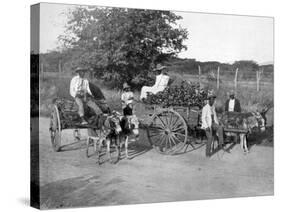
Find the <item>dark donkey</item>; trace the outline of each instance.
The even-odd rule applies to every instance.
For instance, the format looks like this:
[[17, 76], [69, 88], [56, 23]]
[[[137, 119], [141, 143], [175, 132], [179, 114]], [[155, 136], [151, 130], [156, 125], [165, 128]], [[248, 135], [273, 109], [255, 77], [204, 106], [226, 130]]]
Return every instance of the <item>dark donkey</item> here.
[[[113, 111], [112, 115], [107, 116], [97, 129], [89, 129], [88, 132], [87, 146], [89, 146], [91, 141], [93, 141], [95, 153], [96, 151], [98, 155], [98, 164], [101, 164], [101, 160], [102, 146], [105, 144], [107, 148], [107, 155], [109, 160], [113, 163], [117, 162], [119, 158], [119, 150], [120, 152], [119, 143], [119, 137], [122, 130], [120, 124], [120, 117], [118, 117]], [[116, 153], [118, 156], [116, 161], [113, 160], [111, 154], [111, 146], [115, 146]]]
[[244, 112], [240, 113], [236, 112], [225, 112], [222, 116], [220, 120], [221, 123], [225, 128], [230, 129], [238, 129], [236, 133], [230, 132], [228, 132], [224, 133], [228, 136], [235, 136], [236, 138], [236, 134], [239, 136], [240, 140], [241, 149], [245, 152], [243, 153], [247, 153], [249, 152], [247, 144], [247, 136], [252, 133], [259, 132], [264, 132], [265, 130], [265, 120], [263, 117], [262, 112]]
[[139, 137], [139, 122], [138, 118], [134, 115], [130, 115], [128, 116], [124, 116], [121, 118], [120, 125], [122, 129], [122, 131], [119, 138], [120, 140], [120, 147], [121, 149], [124, 142], [125, 146], [125, 153], [126, 159], [130, 159], [128, 152], [128, 148], [129, 138], [132, 134], [134, 136], [137, 141]]

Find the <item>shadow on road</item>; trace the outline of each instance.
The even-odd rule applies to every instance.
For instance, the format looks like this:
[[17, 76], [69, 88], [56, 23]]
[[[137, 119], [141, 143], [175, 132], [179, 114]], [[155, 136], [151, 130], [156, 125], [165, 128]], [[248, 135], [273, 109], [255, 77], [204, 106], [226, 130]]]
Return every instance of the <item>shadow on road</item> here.
[[60, 150], [61, 152], [68, 151], [72, 151], [86, 148], [86, 139], [81, 139], [83, 140], [79, 140], [72, 143], [61, 146]]
[[273, 142], [274, 137], [273, 126], [272, 127], [268, 127], [265, 132], [258, 132], [251, 134], [247, 137], [248, 141], [248, 143], [247, 141], [248, 146], [249, 151], [253, 146], [257, 145], [264, 146], [273, 147], [274, 145], [274, 140]]

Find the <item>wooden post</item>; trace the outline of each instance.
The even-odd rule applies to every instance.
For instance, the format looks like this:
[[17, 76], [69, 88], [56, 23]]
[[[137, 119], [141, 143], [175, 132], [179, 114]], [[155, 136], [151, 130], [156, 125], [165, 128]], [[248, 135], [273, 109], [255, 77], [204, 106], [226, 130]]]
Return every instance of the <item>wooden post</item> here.
[[59, 72], [58, 74], [59, 78], [61, 78], [62, 72], [61, 74], [62, 70], [61, 65], [61, 60], [59, 60], [58, 68]]
[[260, 71], [258, 70], [256, 71], [257, 85], [257, 91], [261, 90], [260, 89]]
[[198, 80], [200, 88], [201, 90], [201, 68], [199, 64], [198, 66]]
[[235, 87], [235, 94], [237, 91], [237, 82], [238, 72], [238, 68], [236, 68], [235, 73], [235, 77], [234, 81]]
[[59, 66], [58, 64], [59, 68], [58, 66], [59, 70], [59, 74], [60, 73], [62, 72], [61, 65], [61, 60], [59, 60]]
[[217, 74], [217, 91], [219, 89], [220, 79], [220, 68], [218, 65]]

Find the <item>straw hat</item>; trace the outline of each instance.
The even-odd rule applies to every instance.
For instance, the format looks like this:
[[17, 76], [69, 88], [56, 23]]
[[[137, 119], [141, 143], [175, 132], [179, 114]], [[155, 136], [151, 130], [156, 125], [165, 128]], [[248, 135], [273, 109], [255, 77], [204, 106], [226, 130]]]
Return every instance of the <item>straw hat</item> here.
[[157, 64], [155, 68], [152, 70], [155, 71], [162, 70], [168, 67], [164, 66], [160, 65], [162, 64]]
[[216, 98], [216, 96], [213, 91], [209, 91], [211, 92], [208, 92], [207, 99]]
[[88, 70], [86, 69], [81, 67], [77, 67], [75, 70], [76, 73], [82, 72], [86, 72]]
[[123, 89], [130, 88], [130, 85], [129, 87], [128, 83], [125, 82], [123, 85]]

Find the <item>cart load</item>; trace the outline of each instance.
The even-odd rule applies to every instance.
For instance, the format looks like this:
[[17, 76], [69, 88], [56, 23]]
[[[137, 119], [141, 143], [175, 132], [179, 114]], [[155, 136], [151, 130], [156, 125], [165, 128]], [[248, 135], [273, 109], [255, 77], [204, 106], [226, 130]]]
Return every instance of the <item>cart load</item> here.
[[226, 132], [243, 132], [245, 133], [249, 131], [258, 130], [264, 128], [264, 120], [260, 113], [256, 112], [229, 112], [225, 112], [222, 116], [220, 120], [220, 121], [224, 128]]
[[143, 101], [148, 109], [152, 107], [150, 114], [151, 114], [151, 118], [149, 118], [148, 127], [147, 125], [148, 140], [157, 151], [164, 154], [175, 154], [181, 151], [185, 146], [185, 150], [190, 145], [194, 150], [195, 148], [192, 143], [194, 141], [193, 136], [193, 131], [200, 128], [200, 118], [201, 110], [204, 105], [208, 95], [208, 89], [201, 89], [199, 84], [186, 81], [182, 81], [180, 85], [177, 85], [168, 87], [163, 91], [156, 94], [148, 94], [148, 98]]
[[208, 94], [208, 90], [204, 89], [201, 89], [199, 83], [194, 83], [186, 81], [182, 81], [180, 85], [176, 85], [168, 87], [163, 91], [156, 94], [149, 93], [147, 97], [144, 101], [147, 104], [156, 105], [160, 105], [163, 107], [177, 106], [186, 107], [197, 107], [202, 108], [204, 105], [204, 100], [206, 100]]

